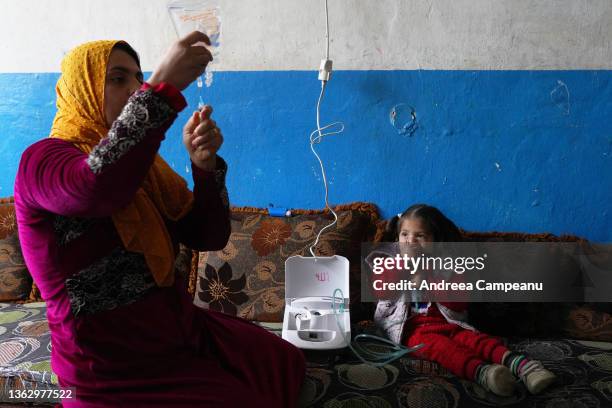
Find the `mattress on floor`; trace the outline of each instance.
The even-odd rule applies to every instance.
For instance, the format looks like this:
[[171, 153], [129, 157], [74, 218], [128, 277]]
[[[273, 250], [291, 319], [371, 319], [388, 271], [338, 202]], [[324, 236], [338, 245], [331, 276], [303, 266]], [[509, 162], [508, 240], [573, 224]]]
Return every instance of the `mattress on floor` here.
[[[488, 392], [471, 381], [466, 381], [458, 378], [436, 363], [407, 356], [380, 367], [363, 364], [349, 349], [335, 351], [305, 351], [307, 370], [300, 398], [299, 406], [316, 408], [357, 407], [371, 407], [384, 408], [399, 407], [422, 408], [440, 407], [457, 408], [525, 407], [536, 408], [572, 407], [596, 408], [612, 407], [612, 343], [550, 338], [542, 339], [515, 338], [506, 340], [509, 347], [540, 361], [558, 376], [557, 383], [538, 396], [530, 395], [521, 383], [514, 396], [502, 398]], [[377, 334], [373, 323], [368, 320], [352, 327], [352, 337], [360, 333]], [[280, 325], [261, 323], [266, 327], [280, 335]], [[369, 347], [377, 351], [384, 351], [379, 344], [368, 340]]]
[[[329, 351], [306, 351], [307, 371], [300, 398], [300, 406], [329, 408], [355, 406], [394, 407], [489, 407], [493, 406], [532, 407], [578, 406], [592, 408], [612, 406], [612, 343], [582, 341], [563, 339], [537, 339], [517, 338], [508, 340], [509, 347], [541, 361], [559, 377], [557, 383], [541, 395], [531, 397], [521, 385], [514, 396], [506, 398], [497, 397], [471, 382], [459, 379], [435, 363], [407, 356], [381, 367], [369, 366], [358, 360], [349, 349]], [[9, 390], [58, 389], [57, 379], [50, 369], [50, 339], [44, 303], [16, 304], [0, 303], [0, 408], [14, 401], [9, 398]], [[373, 322], [362, 322], [352, 328], [353, 336], [360, 333], [377, 334]], [[265, 328], [280, 336], [282, 326], [278, 323], [259, 323]], [[373, 341], [369, 347], [382, 351]]]
[[[11, 396], [11, 391], [22, 390], [52, 390], [59, 389], [57, 378], [51, 371], [50, 360], [51, 343], [49, 330], [46, 318], [46, 307], [44, 302], [22, 304], [0, 303], [0, 402], [16, 402]], [[49, 401], [60, 401], [50, 397]]]

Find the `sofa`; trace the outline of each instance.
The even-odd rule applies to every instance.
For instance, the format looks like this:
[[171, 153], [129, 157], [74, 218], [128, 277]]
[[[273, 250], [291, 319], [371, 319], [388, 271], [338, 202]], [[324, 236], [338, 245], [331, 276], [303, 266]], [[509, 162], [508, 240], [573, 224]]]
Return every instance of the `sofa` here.
[[[484, 407], [498, 406], [519, 407], [551, 407], [555, 406], [598, 407], [612, 406], [612, 318], [605, 304], [507, 303], [471, 304], [472, 323], [484, 331], [503, 337], [510, 347], [541, 361], [559, 377], [557, 383], [541, 395], [531, 397], [522, 386], [513, 397], [502, 398], [486, 392], [476, 384], [459, 379], [437, 364], [408, 355], [381, 368], [361, 363], [350, 350], [318, 351], [305, 350], [307, 371], [298, 405], [305, 407]], [[214, 309], [248, 319], [280, 336], [284, 305], [284, 260], [293, 255], [308, 255], [316, 233], [333, 219], [329, 211], [311, 210], [293, 210], [290, 217], [271, 217], [266, 208], [234, 207], [231, 212], [232, 234], [225, 248], [214, 252], [197, 252], [183, 246], [178, 261], [189, 275], [188, 289], [198, 307]], [[50, 368], [50, 339], [45, 317], [45, 305], [25, 266], [19, 247], [12, 198], [0, 199], [0, 407], [21, 406], [10, 402], [9, 391], [17, 389], [47, 389], [57, 387], [57, 380]], [[381, 241], [385, 225], [373, 203], [352, 203], [335, 207], [338, 217], [337, 225], [323, 233], [314, 251], [319, 256], [342, 255], [350, 260], [350, 288], [352, 333], [380, 334], [372, 320], [374, 304], [360, 301], [361, 243]], [[465, 240], [482, 241], [589, 242], [578, 237], [498, 232], [463, 232]], [[34, 406], [53, 406], [50, 402]], [[381, 345], [372, 343], [374, 349]]]

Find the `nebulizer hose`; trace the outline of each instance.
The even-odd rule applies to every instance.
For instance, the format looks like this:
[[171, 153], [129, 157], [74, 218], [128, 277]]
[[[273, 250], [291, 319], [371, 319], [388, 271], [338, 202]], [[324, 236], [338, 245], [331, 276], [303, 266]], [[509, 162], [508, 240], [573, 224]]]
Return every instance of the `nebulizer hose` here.
[[[347, 339], [341, 317], [345, 311], [344, 300], [344, 296], [340, 288], [336, 288], [332, 297], [332, 306], [338, 327], [345, 341], [359, 360], [366, 364], [380, 367], [390, 363], [395, 360], [400, 358], [425, 346], [422, 343], [412, 347], [406, 347], [395, 343], [390, 340], [376, 336], [367, 334], [359, 334], [353, 340]], [[373, 340], [382, 344], [384, 347], [388, 347], [391, 351], [387, 352], [382, 352], [371, 350], [359, 343], [359, 339], [364, 339]], [[342, 299], [341, 303], [336, 304], [336, 298]]]

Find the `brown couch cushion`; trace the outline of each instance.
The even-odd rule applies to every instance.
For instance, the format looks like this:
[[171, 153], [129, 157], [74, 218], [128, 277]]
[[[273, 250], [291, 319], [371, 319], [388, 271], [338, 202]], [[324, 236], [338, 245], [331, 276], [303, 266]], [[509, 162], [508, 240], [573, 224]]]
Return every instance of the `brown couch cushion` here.
[[19, 301], [27, 301], [31, 292], [32, 284], [32, 279], [26, 267], [21, 251], [17, 234], [14, 233], [3, 239], [0, 239], [0, 301], [6, 302]]
[[582, 238], [571, 235], [567, 235], [555, 236], [554, 234], [546, 233], [532, 233], [510, 232], [473, 232], [462, 230], [463, 239], [466, 241], [481, 242], [579, 242], [586, 241]]
[[[333, 215], [328, 211], [292, 210], [292, 217], [270, 217], [265, 209], [245, 208], [233, 208], [231, 216], [232, 234], [226, 247], [222, 251], [200, 253], [195, 304], [258, 321], [279, 322], [283, 320], [284, 296], [284, 263], [287, 258], [294, 255], [310, 256], [309, 248], [321, 228], [333, 221]], [[367, 316], [364, 311], [369, 305], [360, 303], [360, 261], [361, 243], [372, 239], [375, 232], [375, 223], [378, 218], [377, 207], [368, 203], [356, 203], [333, 208], [339, 217], [337, 226], [323, 232], [315, 251], [316, 255], [329, 256], [336, 254], [344, 256], [350, 261], [351, 317], [358, 320]]]
[[538, 337], [553, 337], [560, 336], [580, 340], [601, 341], [612, 342], [612, 303], [581, 304], [575, 303], [492, 303], [490, 304], [475, 304], [471, 305], [470, 313], [471, 321], [476, 327], [484, 332], [501, 336]]
[[29, 298], [32, 290], [32, 279], [25, 264], [19, 244], [13, 197], [0, 198], [0, 301], [25, 301], [36, 300]]
[[[4, 248], [0, 254], [0, 279], [4, 280], [0, 284], [0, 300], [5, 301], [19, 301], [32, 302], [41, 301], [40, 293], [33, 281], [24, 263], [18, 241], [16, 215], [15, 217], [14, 197], [8, 197], [0, 198], [0, 244]], [[15, 261], [19, 259], [19, 265], [12, 265], [11, 262]], [[28, 291], [24, 298], [23, 291]]]
[[[576, 306], [569, 310], [568, 315], [563, 327], [563, 334], [569, 337], [583, 340], [602, 341], [612, 341], [612, 302], [604, 303], [586, 303]], [[612, 253], [609, 244], [596, 244], [585, 241], [581, 242], [581, 253], [585, 255], [591, 267], [595, 267], [601, 271], [611, 271], [610, 267], [612, 264]], [[587, 285], [594, 283], [591, 281], [587, 281]]]
[[574, 307], [568, 312], [568, 316], [562, 328], [563, 334], [568, 337], [576, 339], [598, 341], [612, 341], [612, 304], [586, 304]]
[[[542, 303], [534, 302], [498, 302], [494, 303], [472, 303], [469, 310], [470, 320], [478, 329], [493, 335], [508, 336], [547, 337], [561, 335], [573, 310], [578, 307], [578, 303], [567, 302], [563, 303], [553, 302]], [[549, 233], [534, 234], [514, 232], [474, 232], [462, 231], [465, 241], [490, 242], [551, 242], [560, 243], [583, 242], [584, 240], [578, 237], [569, 235], [556, 236]], [[558, 263], [559, 276], [565, 279], [575, 279], [580, 273], [579, 267], [569, 255], [558, 247]], [[575, 290], [582, 291], [578, 286]]]
[[[4, 244], [4, 252], [0, 254], [0, 259], [8, 259], [9, 247], [11, 252], [13, 259], [17, 256], [23, 261], [17, 240], [17, 225], [16, 221], [13, 197], [0, 198], [0, 245]], [[0, 301], [19, 301], [34, 302], [43, 301], [39, 290], [24, 265], [23, 268], [19, 267], [19, 278], [23, 280], [22, 284], [18, 285], [19, 289], [18, 297], [4, 292], [4, 284], [0, 281]], [[197, 272], [198, 253], [182, 245], [180, 245], [180, 251], [177, 255], [176, 264], [183, 273], [188, 273], [190, 285], [188, 290], [192, 297], [195, 293], [195, 279]], [[14, 268], [9, 275], [5, 275], [7, 271], [4, 261], [0, 260], [0, 279], [6, 279], [6, 285], [16, 279]], [[28, 294], [23, 298], [20, 290], [27, 290]], [[10, 241], [4, 242], [6, 237], [10, 237]], [[26, 285], [28, 281], [30, 286]]]
[[4, 239], [9, 235], [17, 232], [17, 226], [15, 214], [14, 203], [13, 197], [8, 197], [4, 198], [0, 198], [0, 239]]

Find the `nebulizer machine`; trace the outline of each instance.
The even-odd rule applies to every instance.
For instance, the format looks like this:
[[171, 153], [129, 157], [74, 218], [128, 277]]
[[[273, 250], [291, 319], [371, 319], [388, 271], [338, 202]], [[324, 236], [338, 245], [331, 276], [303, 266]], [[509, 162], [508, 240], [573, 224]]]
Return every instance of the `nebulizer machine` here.
[[[312, 257], [294, 256], [287, 259], [285, 263], [285, 308], [283, 324], [282, 337], [298, 347], [306, 349], [337, 349], [347, 347], [347, 339], [351, 339], [350, 326], [349, 299], [347, 294], [349, 293], [349, 261], [343, 256], [321, 257]], [[335, 293], [336, 299], [330, 296], [337, 287], [341, 291]], [[343, 312], [339, 313], [341, 307]]]
[[288, 258], [285, 263], [285, 307], [282, 332], [282, 338], [302, 349], [323, 350], [350, 348], [358, 359], [367, 365], [382, 366], [424, 346], [421, 344], [410, 348], [394, 343], [390, 340], [367, 334], [359, 334], [351, 341], [349, 282], [349, 261], [344, 257], [336, 255], [329, 257], [315, 256], [310, 257], [294, 256]]

